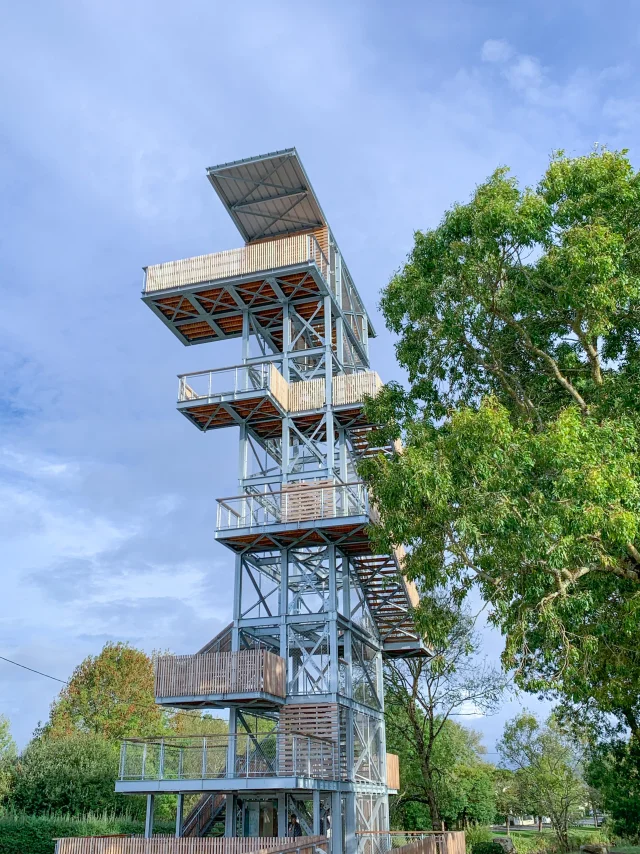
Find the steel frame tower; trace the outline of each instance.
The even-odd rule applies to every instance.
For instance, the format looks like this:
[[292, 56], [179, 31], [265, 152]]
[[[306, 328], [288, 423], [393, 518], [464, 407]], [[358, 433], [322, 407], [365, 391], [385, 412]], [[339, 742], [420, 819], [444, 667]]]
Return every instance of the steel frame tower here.
[[[288, 835], [293, 814], [307, 835], [330, 831], [333, 854], [356, 852], [358, 834], [388, 830], [388, 792], [398, 787], [396, 758], [385, 753], [382, 657], [421, 655], [426, 651], [413, 622], [416, 590], [401, 574], [401, 554], [373, 555], [366, 529], [374, 513], [355, 467], [362, 454], [372, 452], [366, 437], [373, 428], [363, 410], [364, 398], [377, 392], [381, 380], [369, 368], [368, 341], [375, 333], [295, 149], [291, 149], [207, 169], [208, 178], [245, 239], [244, 248], [146, 268], [143, 299], [185, 345], [239, 337], [242, 351], [237, 366], [179, 376], [178, 409], [203, 432], [229, 426], [239, 427], [238, 495], [218, 501], [216, 539], [235, 554], [233, 623], [194, 656], [163, 656], [156, 661], [156, 702], [179, 708], [229, 708], [229, 735], [218, 738], [129, 740], [123, 744], [119, 792], [179, 793], [177, 834], [202, 833], [226, 804], [225, 835]], [[187, 821], [182, 819], [182, 797], [193, 792], [203, 795]]]

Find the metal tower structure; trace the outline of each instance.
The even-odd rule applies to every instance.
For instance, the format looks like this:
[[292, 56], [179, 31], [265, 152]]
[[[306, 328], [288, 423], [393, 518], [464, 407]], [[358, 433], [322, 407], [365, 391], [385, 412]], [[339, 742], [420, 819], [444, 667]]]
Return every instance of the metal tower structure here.
[[[225, 810], [225, 836], [287, 836], [299, 834], [330, 834], [333, 854], [354, 854], [359, 836], [388, 829], [388, 793], [398, 787], [397, 758], [385, 753], [382, 658], [426, 654], [413, 620], [417, 591], [402, 575], [401, 554], [375, 555], [366, 531], [375, 511], [357, 474], [358, 458], [372, 452], [366, 437], [373, 428], [363, 409], [364, 398], [377, 392], [381, 380], [369, 367], [369, 340], [375, 332], [295, 148], [207, 169], [209, 180], [246, 242], [240, 249], [147, 267], [142, 299], [186, 346], [239, 338], [239, 364], [179, 377], [178, 410], [203, 433], [234, 426], [239, 430], [238, 495], [218, 500], [216, 539], [235, 555], [233, 623], [194, 656], [160, 656], [156, 661], [156, 702], [184, 709], [229, 708], [229, 731], [218, 736], [125, 740], [117, 791], [147, 793], [150, 833], [154, 793], [170, 791], [179, 795], [176, 835], [202, 835]], [[197, 806], [183, 819], [183, 798], [198, 792]]]

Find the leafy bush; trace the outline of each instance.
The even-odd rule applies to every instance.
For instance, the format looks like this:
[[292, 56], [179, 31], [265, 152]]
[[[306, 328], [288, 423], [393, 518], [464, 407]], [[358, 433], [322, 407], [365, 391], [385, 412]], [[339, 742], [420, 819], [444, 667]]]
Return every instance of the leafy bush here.
[[472, 854], [503, 854], [503, 848], [497, 843], [490, 841], [487, 842], [479, 841], [472, 844]]
[[[144, 830], [144, 822], [126, 815], [117, 815], [108, 813], [98, 814], [90, 813], [81, 817], [73, 817], [55, 814], [34, 816], [21, 812], [7, 810], [0, 812], [0, 854], [53, 854], [55, 847], [55, 839], [59, 837], [88, 836], [124, 833], [129, 834], [142, 834]], [[172, 823], [164, 825], [156, 822], [153, 829], [157, 833], [172, 833], [175, 828]]]
[[118, 770], [119, 754], [117, 746], [105, 740], [102, 736], [76, 733], [65, 738], [54, 739], [43, 737], [34, 739], [23, 752], [15, 766], [10, 805], [16, 809], [35, 815], [53, 812], [80, 815], [90, 812], [116, 811], [124, 813], [134, 811], [140, 816], [144, 810], [144, 798], [132, 799], [114, 792]]
[[474, 854], [476, 846], [482, 843], [491, 843], [494, 835], [489, 827], [478, 825], [473, 825], [465, 829], [465, 833], [466, 849], [470, 854]]

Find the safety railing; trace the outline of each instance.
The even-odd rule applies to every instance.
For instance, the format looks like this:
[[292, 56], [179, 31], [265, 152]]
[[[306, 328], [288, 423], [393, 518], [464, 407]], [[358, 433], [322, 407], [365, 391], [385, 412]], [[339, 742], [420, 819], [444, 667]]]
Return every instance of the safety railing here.
[[386, 854], [392, 850], [406, 854], [465, 854], [465, 834], [461, 831], [364, 831], [356, 833], [358, 854]]
[[306, 233], [247, 245], [240, 248], [150, 266], [145, 269], [144, 290], [146, 294], [168, 289], [186, 287], [217, 280], [236, 277], [314, 262], [326, 283], [329, 279], [329, 266], [327, 258], [314, 234]]
[[316, 484], [293, 484], [279, 491], [248, 494], [226, 498], [218, 499], [217, 531], [284, 523], [331, 519], [340, 517], [368, 515], [369, 509], [367, 492], [362, 482], [354, 482], [343, 484], [323, 481]]
[[268, 650], [260, 649], [252, 649], [233, 652], [209, 653], [190, 655], [160, 655], [154, 658], [155, 698], [197, 697], [228, 694], [265, 693], [284, 698], [286, 694], [286, 676], [284, 659]]
[[165, 737], [123, 740], [121, 747], [119, 777], [120, 781], [170, 781], [233, 778], [295, 777], [335, 780], [339, 771], [337, 745], [333, 741], [299, 733], [283, 733], [274, 730], [266, 732], [203, 736]]
[[[179, 375], [178, 402], [186, 402], [195, 400], [219, 397], [232, 397], [241, 393], [266, 390], [270, 390], [277, 396], [282, 393], [282, 384], [286, 390], [287, 384], [275, 365], [270, 362], [240, 365]], [[283, 404], [286, 408], [288, 401], [285, 393]]]
[[[288, 383], [273, 362], [267, 362], [248, 365], [240, 365], [179, 375], [178, 403], [216, 398], [228, 399], [245, 392], [268, 390], [278, 400], [285, 410], [294, 413], [324, 408], [326, 400], [324, 379], [318, 379]], [[367, 371], [353, 374], [342, 374], [332, 377], [333, 406], [339, 406], [362, 403], [367, 396], [375, 397], [382, 386], [382, 381], [376, 372]]]

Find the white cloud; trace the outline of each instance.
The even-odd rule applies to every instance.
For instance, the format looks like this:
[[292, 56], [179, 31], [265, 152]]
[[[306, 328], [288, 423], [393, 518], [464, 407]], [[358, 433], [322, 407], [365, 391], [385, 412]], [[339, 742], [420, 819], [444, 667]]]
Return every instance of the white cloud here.
[[504, 63], [512, 57], [514, 50], [510, 44], [504, 40], [497, 40], [491, 39], [485, 41], [482, 46], [481, 55], [482, 61], [492, 63]]

